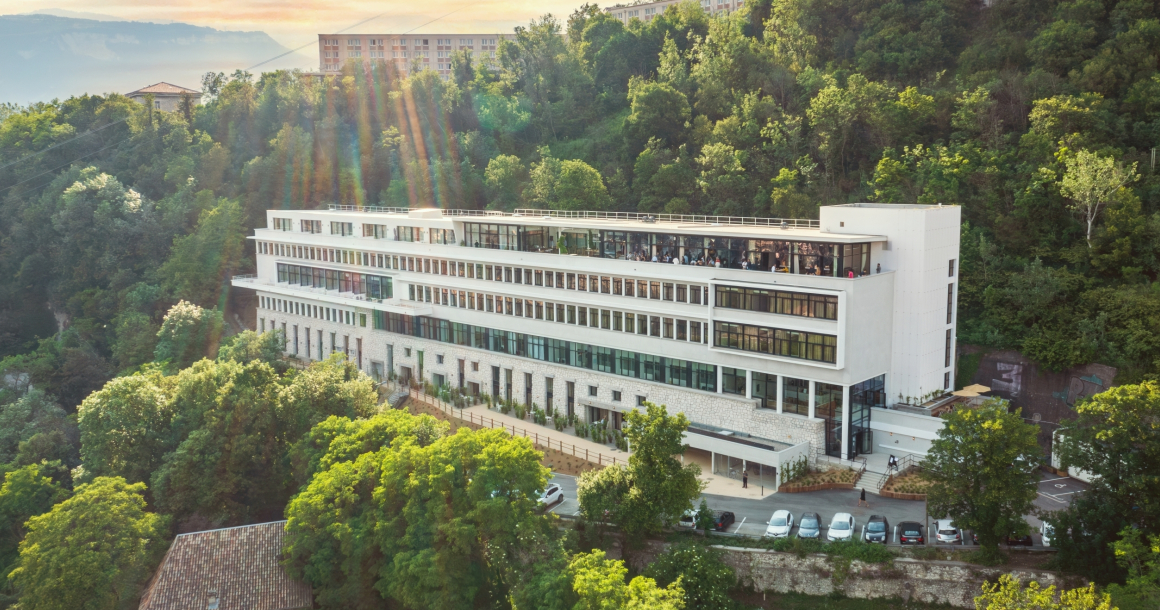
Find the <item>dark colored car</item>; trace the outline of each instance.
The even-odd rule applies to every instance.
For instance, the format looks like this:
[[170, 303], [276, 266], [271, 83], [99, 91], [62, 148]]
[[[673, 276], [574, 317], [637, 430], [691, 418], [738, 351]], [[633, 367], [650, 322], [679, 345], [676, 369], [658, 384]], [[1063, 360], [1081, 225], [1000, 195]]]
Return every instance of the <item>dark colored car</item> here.
[[820, 538], [820, 533], [821, 523], [820, 516], [815, 512], [807, 512], [802, 514], [799, 523], [798, 538]]
[[884, 516], [872, 515], [867, 522], [865, 528], [865, 532], [863, 538], [865, 542], [886, 544], [889, 542], [890, 528], [888, 520]]
[[899, 542], [903, 545], [920, 545], [925, 544], [924, 529], [922, 525], [916, 522], [902, 522], [898, 525], [899, 531]]
[[716, 531], [724, 531], [727, 527], [735, 522], [735, 514], [729, 511], [714, 511], [714, 527]]
[[1030, 534], [1021, 536], [1010, 535], [1005, 538], [1005, 544], [1008, 546], [1024, 546], [1029, 547], [1033, 546], [1032, 536]]

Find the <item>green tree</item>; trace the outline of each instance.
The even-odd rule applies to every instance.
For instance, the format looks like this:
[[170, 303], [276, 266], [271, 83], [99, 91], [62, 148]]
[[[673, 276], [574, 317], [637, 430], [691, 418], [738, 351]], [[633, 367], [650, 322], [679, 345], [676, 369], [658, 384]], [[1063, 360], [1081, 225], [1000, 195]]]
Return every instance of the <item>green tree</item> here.
[[631, 103], [631, 112], [625, 120], [625, 132], [629, 147], [633, 153], [643, 149], [650, 138], [656, 138], [669, 147], [674, 147], [682, 143], [685, 130], [685, 124], [690, 118], [690, 108], [686, 95], [669, 84], [635, 79], [630, 82], [628, 96]]
[[632, 453], [629, 458], [627, 467], [616, 465], [583, 474], [578, 484], [578, 496], [584, 516], [591, 521], [610, 521], [621, 527], [632, 543], [639, 542], [644, 536], [660, 532], [662, 528], [673, 526], [701, 493], [700, 470], [696, 464], [683, 465], [674, 457], [684, 452], [683, 435], [689, 424], [684, 414], [668, 415], [665, 407], [646, 402], [644, 413], [636, 411], [627, 413], [628, 426], [626, 433]]
[[737, 582], [733, 569], [722, 561], [722, 552], [704, 545], [687, 542], [668, 546], [645, 570], [644, 575], [655, 580], [659, 586], [668, 586], [679, 581], [684, 593], [683, 599], [685, 607], [709, 610], [729, 610], [737, 605], [728, 594]]
[[974, 599], [976, 610], [1114, 610], [1108, 593], [1098, 594], [1093, 583], [1085, 587], [1057, 592], [1055, 586], [1043, 587], [1036, 581], [1030, 581], [1025, 588], [1013, 575], [1004, 574], [999, 577], [999, 582], [983, 584], [983, 593]]
[[585, 162], [577, 160], [560, 160], [550, 156], [546, 148], [541, 151], [543, 156], [540, 162], [533, 164], [530, 174], [530, 183], [524, 195], [533, 206], [561, 210], [606, 210], [610, 203], [607, 190], [599, 173]]
[[269, 365], [256, 361], [243, 365], [233, 361], [215, 363], [205, 362], [203, 367], [186, 371], [189, 376], [201, 372], [208, 387], [196, 387], [201, 384], [179, 379], [174, 399], [176, 419], [200, 409], [200, 417], [190, 416], [198, 423], [152, 474], [152, 490], [158, 507], [181, 519], [197, 517], [214, 524], [236, 525], [260, 518], [276, 518], [290, 495], [290, 480], [285, 458], [288, 443], [282, 428], [277, 376]]
[[572, 610], [681, 610], [686, 607], [680, 577], [663, 589], [651, 578], [637, 576], [629, 582], [624, 581], [627, 571], [623, 561], [606, 559], [604, 551], [594, 550], [590, 553], [580, 553], [573, 558], [569, 565], [573, 578], [573, 587], [579, 599]]
[[26, 525], [28, 532], [20, 546], [20, 557], [10, 577], [19, 595], [20, 607], [29, 610], [57, 610], [74, 609], [111, 610], [137, 604], [140, 588], [164, 551], [163, 543], [167, 528], [165, 518], [146, 511], [143, 483], [129, 484], [120, 478], [99, 477], [90, 484], [79, 486], [73, 496], [57, 504], [47, 513], [29, 518]]
[[285, 345], [285, 338], [281, 330], [273, 330], [259, 333], [247, 330], [223, 339], [217, 354], [217, 360], [221, 361], [230, 360], [245, 364], [255, 360], [265, 362], [279, 372], [285, 372], [289, 366], [283, 359], [283, 349]]
[[1127, 184], [1137, 179], [1134, 163], [1126, 169], [1118, 164], [1113, 157], [1102, 157], [1096, 153], [1080, 150], [1072, 157], [1065, 159], [1066, 170], [1059, 184], [1060, 193], [1072, 200], [1071, 209], [1080, 215], [1086, 226], [1086, 237], [1089, 248], [1091, 247], [1094, 223], [1102, 209], [1111, 201], [1114, 194]]
[[183, 300], [172, 307], [166, 315], [157, 336], [158, 340], [155, 352], [155, 361], [167, 363], [171, 370], [183, 369], [191, 365], [195, 360], [214, 355], [223, 327], [223, 318], [221, 310], [211, 309], [204, 309], [192, 303]]
[[288, 442], [295, 442], [318, 423], [332, 416], [352, 418], [365, 418], [374, 414], [378, 407], [378, 393], [374, 381], [343, 354], [335, 352], [326, 360], [314, 362], [304, 370], [292, 376], [288, 384], [282, 389], [279, 397], [283, 423]]
[[220, 306], [228, 287], [229, 278], [245, 265], [244, 254], [245, 235], [241, 207], [236, 200], [220, 199], [216, 206], [203, 212], [193, 232], [174, 241], [171, 253], [158, 270], [159, 277], [165, 278], [164, 286], [177, 297], [204, 307]]
[[[20, 445], [39, 435], [46, 436], [68, 436], [75, 432], [75, 424], [68, 419], [65, 412], [44, 392], [36, 388], [31, 388], [17, 397], [15, 392], [0, 390], [0, 465], [12, 462], [18, 458]], [[65, 443], [61, 449], [67, 451], [72, 448], [71, 443]]]
[[78, 411], [78, 423], [81, 434], [81, 455], [88, 476], [117, 476], [134, 483], [148, 481], [153, 472], [161, 463], [164, 456], [175, 447], [170, 428], [173, 416], [171, 401], [173, 383], [155, 371], [115, 378], [83, 401]]
[[1112, 544], [1118, 564], [1128, 572], [1124, 585], [1114, 583], [1108, 586], [1108, 593], [1121, 609], [1154, 607], [1160, 600], [1160, 536], [1156, 535], [1147, 537], [1135, 527], [1126, 527], [1120, 534], [1120, 539]]
[[1038, 426], [1024, 423], [1018, 412], [1008, 413], [1006, 401], [992, 398], [976, 409], [957, 409], [944, 417], [945, 423], [923, 462], [923, 467], [933, 480], [926, 497], [931, 515], [948, 516], [959, 527], [974, 530], [984, 553], [995, 557], [998, 553], [998, 544], [1009, 534], [1023, 535], [1030, 529], [1024, 518], [1032, 509], [1037, 493], [1037, 468], [1040, 452], [1037, 440]]
[[485, 173], [485, 183], [488, 194], [489, 205], [494, 209], [506, 210], [514, 208], [521, 199], [522, 191], [521, 186], [527, 179], [527, 169], [518, 157], [513, 155], [499, 155], [489, 161]]
[[1117, 564], [1113, 547], [1125, 527], [1134, 527], [1147, 536], [1160, 535], [1160, 484], [1156, 481], [1154, 464], [1160, 459], [1160, 442], [1153, 423], [1160, 417], [1160, 384], [1151, 382], [1117, 386], [1077, 404], [1075, 419], [1062, 422], [1054, 449], [1065, 467], [1086, 470], [1094, 475], [1089, 489], [1064, 510], [1053, 513], [1047, 519], [1059, 533], [1052, 540], [1059, 551], [1059, 567], [1077, 572], [1101, 583], [1123, 580], [1126, 570]]
[[59, 462], [45, 463], [28, 465], [6, 473], [0, 491], [0, 536], [0, 574], [7, 574], [18, 555], [18, 546], [25, 534], [25, 524], [29, 518], [47, 512], [56, 504], [70, 496], [70, 491], [61, 485], [60, 480], [67, 477], [67, 472]]

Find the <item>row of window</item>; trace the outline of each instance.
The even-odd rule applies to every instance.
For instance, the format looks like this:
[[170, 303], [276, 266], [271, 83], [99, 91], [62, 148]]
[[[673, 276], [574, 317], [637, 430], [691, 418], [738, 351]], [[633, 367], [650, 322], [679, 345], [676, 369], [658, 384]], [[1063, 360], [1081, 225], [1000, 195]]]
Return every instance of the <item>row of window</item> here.
[[724, 348], [830, 363], [836, 363], [837, 340], [836, 336], [817, 333], [771, 328], [753, 325], [721, 322], [714, 322], [714, 346]]
[[717, 285], [715, 292], [715, 305], [718, 307], [768, 313], [809, 317], [836, 320], [838, 309], [838, 297], [834, 295], [811, 294], [785, 291]]
[[543, 337], [452, 322], [447, 320], [375, 311], [373, 321], [375, 329], [553, 363], [710, 392], [716, 392], [716, 366], [712, 365]]
[[393, 298], [393, 285], [390, 277], [281, 263], [277, 263], [277, 281], [281, 283], [354, 293], [372, 299], [386, 299]]
[[582, 326], [699, 343], [707, 343], [707, 323], [661, 316], [625, 312], [527, 299], [509, 297], [429, 286], [408, 285], [409, 300], [470, 309], [512, 316], [571, 324]]
[[[290, 245], [271, 242], [258, 242], [259, 253], [309, 260], [318, 260], [406, 271], [463, 277], [473, 279], [530, 285], [700, 305], [709, 303], [708, 287], [682, 283], [639, 280], [629, 278], [571, 273], [497, 265], [451, 261], [419, 257], [388, 255], [364, 252]], [[448, 229], [446, 238], [453, 239], [453, 232]]]
[[[346, 325], [363, 327], [367, 327], [367, 314], [344, 309], [305, 303], [293, 300], [272, 297], [260, 296], [260, 306], [265, 309], [273, 311], [312, 318]], [[263, 332], [265, 331], [263, 318]]]

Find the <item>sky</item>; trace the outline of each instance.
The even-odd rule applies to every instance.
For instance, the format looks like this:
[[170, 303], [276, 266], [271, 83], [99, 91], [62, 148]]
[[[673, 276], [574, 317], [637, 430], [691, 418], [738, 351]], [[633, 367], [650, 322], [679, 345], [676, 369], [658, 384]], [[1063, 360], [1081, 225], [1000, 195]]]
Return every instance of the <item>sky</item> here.
[[[0, 14], [26, 13], [44, 9], [59, 9], [100, 14], [140, 21], [175, 21], [227, 30], [264, 31], [285, 47], [294, 48], [316, 41], [319, 33], [335, 33], [383, 12], [387, 14], [349, 31], [349, 33], [404, 33], [418, 26], [416, 33], [491, 33], [508, 32], [517, 25], [525, 25], [532, 19], [549, 12], [564, 21], [584, 0], [514, 0], [466, 2], [462, 0], [377, 1], [357, 0], [297, 0], [290, 2], [261, 0], [0, 0]], [[302, 52], [313, 53], [309, 47]]]

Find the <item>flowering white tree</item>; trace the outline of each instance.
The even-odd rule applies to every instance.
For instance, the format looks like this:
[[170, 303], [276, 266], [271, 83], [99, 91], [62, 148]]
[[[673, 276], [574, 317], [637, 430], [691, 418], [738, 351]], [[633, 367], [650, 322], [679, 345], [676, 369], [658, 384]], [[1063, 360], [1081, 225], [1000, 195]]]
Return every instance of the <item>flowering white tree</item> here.
[[1071, 209], [1081, 215], [1086, 223], [1086, 238], [1090, 249], [1091, 239], [1094, 223], [1100, 212], [1120, 188], [1137, 179], [1135, 162], [1126, 169], [1111, 156], [1101, 157], [1096, 153], [1080, 150], [1076, 155], [1065, 161], [1066, 170], [1060, 184], [1061, 195], [1072, 200]]

